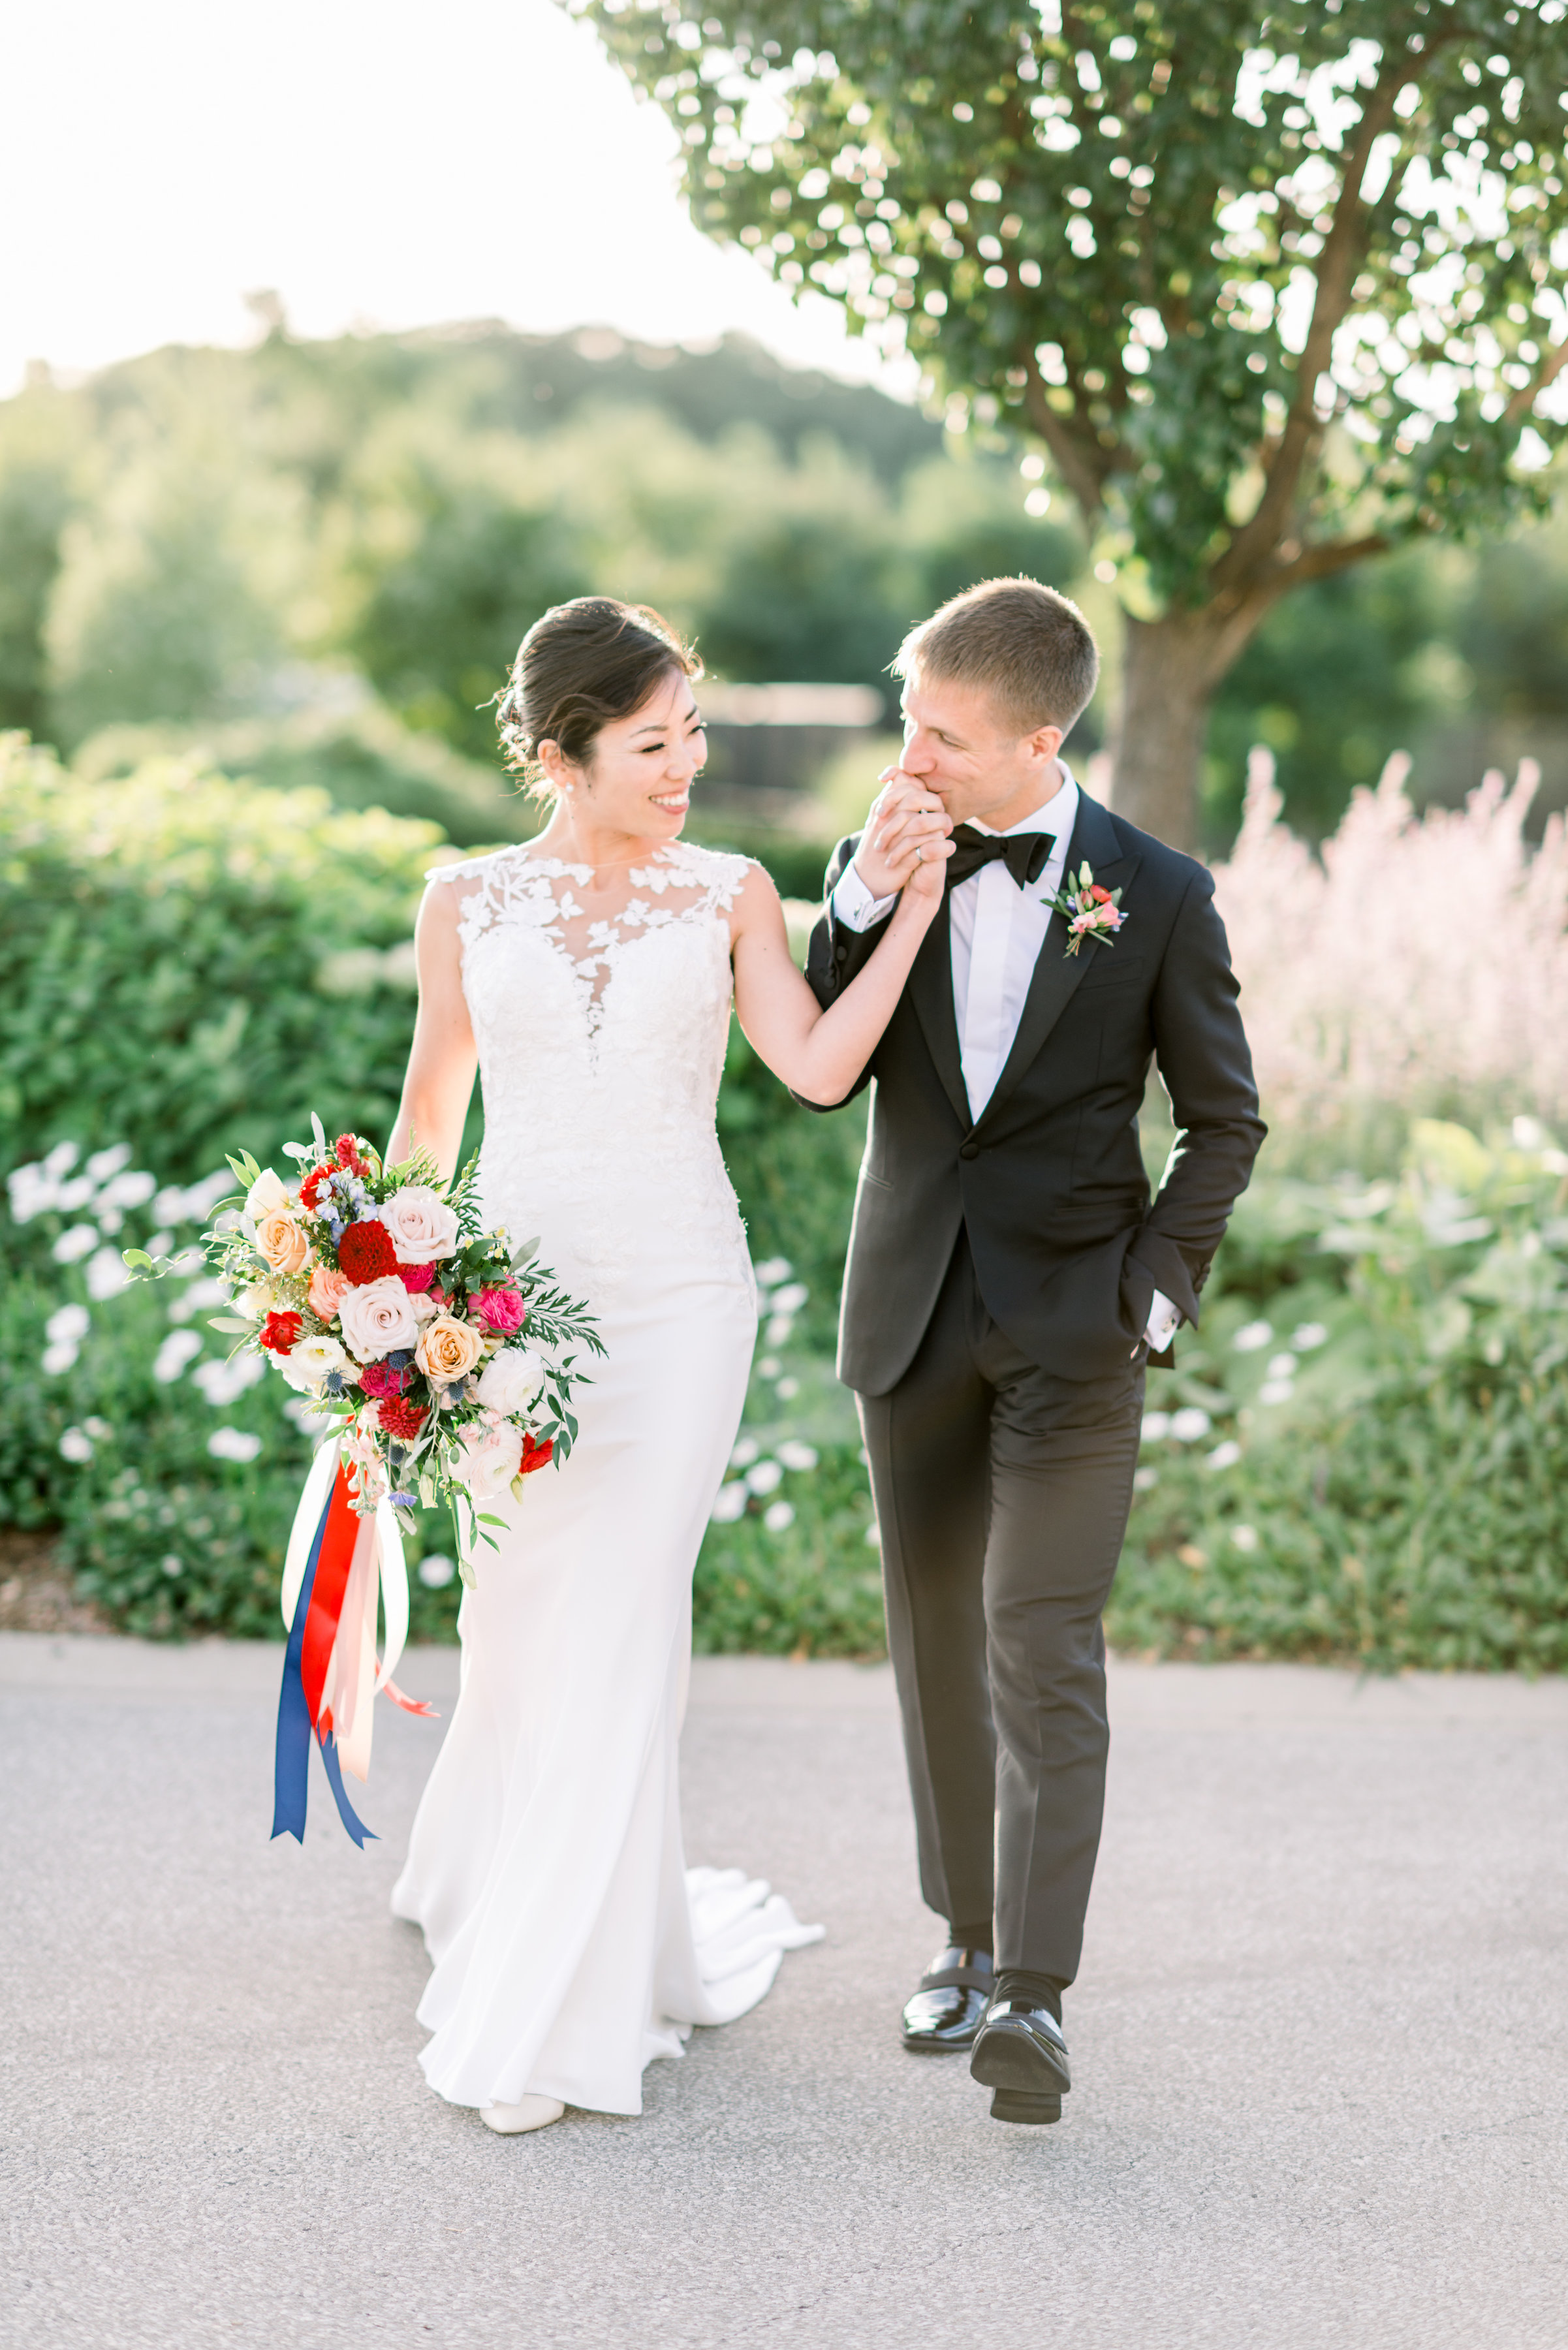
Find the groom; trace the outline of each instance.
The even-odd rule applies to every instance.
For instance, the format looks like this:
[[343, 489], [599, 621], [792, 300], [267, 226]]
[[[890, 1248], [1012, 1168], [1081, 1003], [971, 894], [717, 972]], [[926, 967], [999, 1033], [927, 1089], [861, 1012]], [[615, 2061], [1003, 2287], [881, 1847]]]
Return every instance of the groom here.
[[[1108, 812], [1081, 789], [1057, 754], [1098, 678], [1096, 642], [1074, 604], [1033, 581], [1012, 577], [971, 588], [913, 631], [898, 654], [907, 745], [860, 833], [836, 849], [806, 974], [825, 1007], [866, 963], [916, 857], [950, 853], [945, 909], [928, 931], [897, 1011], [859, 1086], [875, 1081], [843, 1295], [838, 1371], [857, 1396], [882, 1546], [889, 1643], [899, 1695], [925, 1901], [947, 1921], [947, 1945], [903, 2011], [903, 2043], [910, 2050], [965, 2049], [1000, 2120], [1052, 2123], [1070, 2081], [1061, 2001], [1076, 1970], [1101, 1824], [1108, 1739], [1101, 1618], [1126, 1532], [1148, 1360], [1167, 1362], [1172, 1332], [1199, 1316], [1199, 1293], [1263, 1136], [1227, 947], [1207, 870]], [[1094, 884], [1119, 894], [1120, 929], [1073, 951], [1056, 895], [1087, 866]], [[1152, 1201], [1136, 1123], [1152, 1056], [1169, 1095], [1179, 1139]]]

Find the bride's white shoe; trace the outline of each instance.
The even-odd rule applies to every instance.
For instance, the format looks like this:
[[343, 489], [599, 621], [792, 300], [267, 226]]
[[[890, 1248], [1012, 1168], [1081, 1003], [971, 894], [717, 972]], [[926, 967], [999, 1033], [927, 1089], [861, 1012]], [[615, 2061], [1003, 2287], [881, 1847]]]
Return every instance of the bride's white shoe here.
[[562, 2117], [566, 2107], [561, 2101], [539, 2095], [528, 2095], [516, 2104], [495, 2104], [482, 2109], [481, 2117], [486, 2126], [499, 2134], [522, 2134], [546, 2126]]

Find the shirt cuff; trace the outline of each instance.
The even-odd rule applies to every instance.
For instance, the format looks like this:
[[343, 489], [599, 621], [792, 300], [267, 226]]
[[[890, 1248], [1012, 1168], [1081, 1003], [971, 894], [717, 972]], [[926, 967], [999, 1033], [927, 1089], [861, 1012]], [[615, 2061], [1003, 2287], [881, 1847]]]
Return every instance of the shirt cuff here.
[[850, 931], [857, 933], [866, 931], [889, 913], [896, 903], [896, 895], [875, 899], [852, 861], [841, 877], [833, 893], [832, 903], [835, 918]]
[[1157, 1289], [1153, 1294], [1145, 1337], [1152, 1353], [1163, 1353], [1168, 1346], [1181, 1320], [1179, 1309]]

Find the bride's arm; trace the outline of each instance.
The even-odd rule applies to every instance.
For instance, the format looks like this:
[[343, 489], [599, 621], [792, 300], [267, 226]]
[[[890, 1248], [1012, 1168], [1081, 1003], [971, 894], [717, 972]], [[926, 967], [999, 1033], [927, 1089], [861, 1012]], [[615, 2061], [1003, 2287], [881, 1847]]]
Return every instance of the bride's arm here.
[[830, 1107], [846, 1099], [874, 1053], [898, 1003], [916, 952], [943, 895], [945, 861], [953, 849], [946, 837], [925, 842], [923, 863], [910, 866], [897, 908], [867, 962], [850, 985], [824, 1012], [791, 956], [779, 894], [765, 871], [753, 868], [738, 899], [733, 941], [736, 1010], [742, 1030], [758, 1055], [790, 1090], [808, 1103]]
[[401, 1100], [386, 1154], [389, 1165], [407, 1159], [416, 1141], [435, 1156], [446, 1180], [455, 1172], [476, 1068], [476, 1050], [462, 982], [458, 892], [452, 883], [433, 883], [427, 888], [415, 929], [420, 1003]]

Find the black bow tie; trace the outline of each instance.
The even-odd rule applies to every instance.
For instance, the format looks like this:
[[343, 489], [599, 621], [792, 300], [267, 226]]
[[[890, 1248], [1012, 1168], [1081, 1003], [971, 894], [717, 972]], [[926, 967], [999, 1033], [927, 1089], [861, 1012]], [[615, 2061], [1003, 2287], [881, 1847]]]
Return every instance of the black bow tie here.
[[951, 836], [954, 851], [946, 867], [947, 887], [957, 886], [992, 861], [1002, 860], [1018, 888], [1037, 881], [1044, 871], [1054, 846], [1055, 836], [1048, 833], [1027, 833], [1004, 836], [980, 833], [965, 824], [958, 826]]

